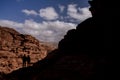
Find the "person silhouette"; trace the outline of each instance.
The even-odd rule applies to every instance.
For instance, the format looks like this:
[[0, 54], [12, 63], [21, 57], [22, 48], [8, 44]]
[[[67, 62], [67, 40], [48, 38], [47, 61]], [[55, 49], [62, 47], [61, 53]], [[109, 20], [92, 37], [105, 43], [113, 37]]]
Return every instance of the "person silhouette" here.
[[26, 67], [26, 55], [24, 54], [22, 58], [22, 63], [23, 67]]
[[27, 55], [26, 59], [27, 65], [28, 66], [29, 66], [31, 61], [30, 56], [31, 55]]

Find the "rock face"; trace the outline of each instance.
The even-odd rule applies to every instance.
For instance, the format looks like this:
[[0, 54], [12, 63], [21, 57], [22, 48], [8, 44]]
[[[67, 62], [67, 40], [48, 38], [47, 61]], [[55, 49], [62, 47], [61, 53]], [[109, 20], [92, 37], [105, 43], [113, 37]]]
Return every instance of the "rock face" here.
[[47, 43], [40, 42], [35, 38], [30, 35], [25, 35], [21, 34], [13, 29], [5, 27], [1, 27], [0, 25], [0, 72], [3, 72], [8, 73], [12, 71], [22, 67], [22, 60], [21, 58], [23, 55], [24, 54], [28, 55], [29, 54], [31, 58], [31, 63], [34, 63], [38, 61], [39, 60], [43, 59], [47, 54], [48, 53], [54, 49], [55, 47], [51, 45], [52, 46], [45, 44]]

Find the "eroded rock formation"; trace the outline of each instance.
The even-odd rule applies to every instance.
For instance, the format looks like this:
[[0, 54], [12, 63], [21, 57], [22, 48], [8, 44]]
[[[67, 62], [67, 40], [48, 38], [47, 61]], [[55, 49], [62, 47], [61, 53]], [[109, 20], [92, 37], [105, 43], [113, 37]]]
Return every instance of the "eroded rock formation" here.
[[8, 73], [14, 70], [18, 69], [22, 67], [22, 60], [21, 58], [23, 55], [24, 54], [28, 55], [29, 54], [31, 58], [31, 63], [34, 63], [44, 58], [47, 54], [48, 53], [54, 49], [55, 47], [51, 45], [51, 46], [46, 44], [46, 43], [41, 42], [36, 39], [37, 38], [30, 36], [32, 35], [27, 35], [21, 34], [13, 29], [12, 28], [2, 27], [0, 25], [0, 72], [3, 72]]

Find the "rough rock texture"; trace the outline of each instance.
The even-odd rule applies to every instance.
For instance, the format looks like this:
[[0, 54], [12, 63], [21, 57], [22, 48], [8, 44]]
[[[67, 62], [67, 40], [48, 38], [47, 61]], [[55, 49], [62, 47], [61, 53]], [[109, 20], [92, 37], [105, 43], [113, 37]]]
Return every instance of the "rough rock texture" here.
[[38, 61], [39, 60], [43, 59], [47, 54], [48, 53], [54, 49], [55, 47], [51, 45], [45, 44], [47, 43], [40, 42], [35, 38], [30, 35], [27, 35], [21, 34], [13, 29], [12, 28], [2, 27], [0, 25], [0, 72], [10, 73], [12, 71], [18, 69], [22, 67], [22, 60], [21, 58], [23, 55], [24, 54], [28, 55], [29, 54], [31, 58], [31, 63], [34, 63]]

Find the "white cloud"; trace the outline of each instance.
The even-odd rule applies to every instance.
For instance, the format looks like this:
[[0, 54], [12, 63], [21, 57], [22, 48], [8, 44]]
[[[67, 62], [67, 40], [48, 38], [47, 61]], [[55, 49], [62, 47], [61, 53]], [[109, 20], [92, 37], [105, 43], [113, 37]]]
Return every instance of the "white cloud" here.
[[20, 23], [12, 21], [6, 20], [0, 20], [0, 24], [1, 26], [5, 26], [10, 27], [15, 29], [21, 33], [33, 35], [33, 36], [42, 41], [51, 42], [59, 42], [63, 37], [69, 29], [72, 29], [76, 27], [76, 24], [72, 23], [69, 23], [57, 20], [58, 21], [44, 21], [40, 23], [38, 23], [32, 20], [25, 20], [25, 21], [24, 23]]
[[36, 15], [34, 16], [38, 15], [36, 11], [32, 10], [29, 10], [26, 9], [22, 10], [22, 12], [28, 15]]
[[71, 4], [69, 5], [68, 6], [67, 13], [69, 17], [75, 19], [79, 21], [82, 21], [88, 18], [89, 17], [91, 17], [91, 14], [89, 10], [89, 7], [80, 8], [79, 6], [78, 9], [76, 4]]
[[40, 14], [40, 18], [41, 17], [47, 20], [54, 20], [58, 18], [58, 14], [57, 13], [53, 7], [46, 7], [48, 8], [40, 9], [39, 13], [40, 12], [39, 16]]
[[[51, 20], [55, 20], [59, 19], [68, 21], [73, 22], [81, 22], [88, 18], [92, 16], [89, 10], [89, 7], [82, 7], [84, 8], [79, 7], [75, 4], [69, 4], [67, 8], [67, 12], [63, 14], [67, 14], [66, 13], [68, 14], [66, 16], [58, 14], [54, 8], [52, 7], [41, 8], [39, 11], [39, 13], [38, 13], [34, 10], [28, 10], [26, 9], [22, 10], [22, 12], [28, 15], [38, 15], [42, 18], [49, 21]], [[60, 5], [58, 5], [58, 9], [59, 8], [61, 13], [64, 11], [65, 7], [66, 6]]]
[[23, 24], [22, 23], [18, 23], [13, 21], [7, 20], [0, 20], [0, 25], [3, 26], [13, 28], [17, 29], [18, 28], [22, 28], [23, 26]]
[[63, 12], [65, 8], [65, 6], [61, 5], [58, 6], [60, 10], [60, 12]]
[[63, 38], [63, 37], [69, 29], [72, 29], [76, 27], [76, 24], [63, 22], [58, 20], [59, 21], [52, 21], [54, 22], [50, 21], [44, 21], [40, 23], [38, 23], [34, 21], [30, 20], [26, 20], [24, 24], [25, 28], [24, 27], [24, 32], [27, 32], [25, 33], [30, 34], [36, 37], [40, 40], [50, 42], [57, 42]]

